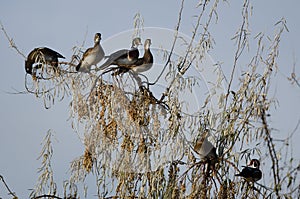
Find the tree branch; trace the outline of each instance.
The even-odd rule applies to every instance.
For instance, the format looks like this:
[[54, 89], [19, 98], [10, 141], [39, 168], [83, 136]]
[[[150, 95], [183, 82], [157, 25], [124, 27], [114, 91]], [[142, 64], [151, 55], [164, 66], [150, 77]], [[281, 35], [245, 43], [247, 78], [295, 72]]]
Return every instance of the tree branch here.
[[10, 195], [14, 196], [14, 199], [17, 198], [18, 198], [14, 192], [12, 191], [11, 190], [5, 181], [2, 175], [0, 175], [0, 179], [3, 183]]
[[12, 38], [10, 38], [5, 29], [1, 21], [0, 20], [0, 25], [2, 30], [10, 45], [10, 47], [11, 47], [16, 50], [18, 54], [20, 54], [25, 60], [26, 58], [26, 57], [18, 48], [14, 42]]

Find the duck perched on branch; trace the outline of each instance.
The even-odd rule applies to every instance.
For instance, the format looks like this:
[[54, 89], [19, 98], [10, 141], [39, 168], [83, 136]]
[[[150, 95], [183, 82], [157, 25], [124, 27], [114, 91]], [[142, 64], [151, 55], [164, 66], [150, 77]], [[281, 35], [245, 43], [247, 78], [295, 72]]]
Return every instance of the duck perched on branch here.
[[218, 157], [216, 153], [216, 147], [214, 147], [212, 143], [205, 137], [202, 138], [198, 140], [197, 141], [194, 147], [194, 150], [200, 155], [201, 159], [207, 161], [211, 161], [209, 160], [215, 161]]
[[91, 68], [92, 65], [95, 65], [101, 61], [104, 57], [104, 51], [101, 45], [100, 46], [101, 35], [100, 33], [96, 33], [94, 37], [94, 47], [88, 48], [84, 53], [82, 58], [79, 63], [76, 67], [76, 71], [85, 72], [89, 72]]
[[144, 72], [148, 70], [152, 67], [154, 59], [150, 49], [151, 41], [151, 39], [146, 39], [144, 45], [144, 53], [143, 57], [137, 59], [135, 63], [120, 66], [118, 69], [118, 71], [113, 75], [116, 75], [128, 72], [130, 70], [136, 73], [140, 73]]
[[141, 41], [142, 40], [138, 37], [132, 40], [132, 44], [131, 49], [125, 49], [119, 50], [115, 52], [108, 56], [106, 57], [108, 58], [105, 63], [104, 63], [96, 70], [101, 70], [105, 69], [111, 65], [115, 65], [121, 67], [127, 66], [128, 65], [133, 64], [137, 61], [139, 57], [139, 53], [138, 46], [142, 44]]
[[240, 173], [239, 174], [235, 174], [235, 176], [240, 176], [244, 178], [248, 181], [253, 182], [255, 182], [261, 179], [262, 177], [262, 173], [260, 169], [259, 170], [260, 164], [259, 160], [255, 159], [253, 159], [249, 162], [251, 163], [247, 166], [244, 166], [244, 167]]
[[[36, 76], [36, 71], [37, 69], [42, 67], [43, 64], [46, 64], [55, 67], [55, 68], [58, 67], [58, 58], [65, 58], [64, 56], [57, 52], [47, 47], [38, 47], [40, 48], [36, 48], [29, 53], [25, 62], [25, 69], [27, 73], [32, 75], [35, 76]], [[33, 65], [36, 64], [35, 66]]]

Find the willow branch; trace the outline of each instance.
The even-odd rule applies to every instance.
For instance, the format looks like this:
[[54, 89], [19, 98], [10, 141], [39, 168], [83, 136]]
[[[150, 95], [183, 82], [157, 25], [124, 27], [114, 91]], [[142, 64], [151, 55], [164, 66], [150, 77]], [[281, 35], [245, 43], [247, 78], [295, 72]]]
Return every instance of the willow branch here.
[[235, 54], [233, 66], [232, 71], [230, 77], [229, 83], [227, 88], [227, 92], [225, 100], [224, 112], [226, 110], [228, 99], [235, 72], [237, 64], [237, 62], [242, 53], [247, 42], [247, 29], [246, 30], [245, 27], [247, 28], [248, 25], [248, 16], [249, 0], [245, 0], [243, 6], [243, 10], [242, 15], [243, 21], [239, 32], [237, 36], [237, 43], [238, 41], [237, 48]]
[[168, 64], [170, 63], [171, 59], [175, 46], [176, 43], [178, 38], [178, 32], [180, 27], [182, 16], [182, 14], [184, 6], [184, 1], [186, 0], [182, 0], [180, 9], [179, 14], [179, 16], [177, 24], [175, 29], [175, 33], [174, 40], [172, 45], [171, 50], [169, 54], [168, 58], [163, 68], [163, 69], [160, 74], [157, 78], [153, 83], [148, 83], [148, 85], [155, 85], [161, 77], [165, 70]]

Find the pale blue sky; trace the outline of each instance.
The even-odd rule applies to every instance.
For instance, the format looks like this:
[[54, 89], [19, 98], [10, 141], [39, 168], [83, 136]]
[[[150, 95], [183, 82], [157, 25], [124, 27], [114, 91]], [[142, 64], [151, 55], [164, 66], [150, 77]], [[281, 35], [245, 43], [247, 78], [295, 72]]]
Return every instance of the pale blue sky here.
[[[45, 46], [52, 47], [69, 59], [72, 54], [72, 47], [81, 43], [87, 31], [86, 47], [92, 45], [92, 39], [95, 32], [101, 32], [103, 40], [115, 34], [133, 28], [133, 18], [136, 12], [140, 12], [144, 18], [144, 27], [157, 27], [174, 29], [177, 21], [180, 1], [169, 0], [141, 1], [136, 0], [130, 1], [56, 1], [17, 1], [13, 0], [0, 2], [0, 20], [21, 51], [27, 55], [34, 47]], [[22, 198], [26, 198], [31, 191], [26, 190], [33, 187], [37, 177], [36, 173], [39, 163], [36, 159], [41, 148], [40, 142], [49, 128], [53, 128], [56, 132], [56, 138], [59, 142], [54, 142], [54, 157], [59, 163], [53, 164], [59, 187], [67, 176], [69, 164], [74, 158], [83, 153], [84, 147], [73, 132], [68, 121], [68, 107], [69, 99], [57, 103], [51, 109], [45, 110], [42, 101], [31, 95], [12, 95], [5, 92], [14, 92], [13, 88], [20, 91], [24, 91], [24, 59], [9, 47], [7, 40], [1, 31], [0, 36], [1, 67], [0, 82], [0, 108], [1, 112], [0, 129], [1, 136], [0, 143], [0, 174], [4, 176], [11, 188]], [[253, 1], [253, 15], [250, 19], [252, 39], [260, 30], [272, 36], [274, 32], [274, 24], [282, 17], [286, 18], [288, 26], [290, 32], [283, 35], [280, 50], [279, 71], [277, 75], [274, 95], [279, 101], [279, 105], [272, 115], [272, 127], [278, 129], [277, 135], [291, 132], [300, 118], [300, 88], [290, 85], [286, 79], [292, 70], [293, 61], [296, 61], [296, 73], [300, 74], [299, 66], [300, 52], [299, 48], [300, 44], [300, 16], [299, 12], [300, 2], [296, 0], [281, 1], [277, 0], [267, 0], [265, 1]], [[229, 1], [229, 4], [223, 2], [219, 4], [219, 19], [218, 24], [214, 24], [211, 30], [216, 42], [215, 47], [210, 53], [215, 61], [223, 62], [222, 66], [225, 76], [229, 74], [233, 61], [234, 43], [230, 39], [237, 30], [241, 22], [241, 4], [236, 1]], [[194, 8], [196, 1], [186, 1], [183, 13], [183, 23], [180, 31], [190, 36], [194, 20], [192, 16], [198, 11]], [[299, 146], [296, 141], [294, 152], [299, 161]], [[0, 183], [0, 197], [5, 197], [6, 191]], [[299, 129], [294, 140], [300, 139]], [[243, 69], [238, 68], [239, 73]], [[251, 50], [255, 50], [254, 45]]]

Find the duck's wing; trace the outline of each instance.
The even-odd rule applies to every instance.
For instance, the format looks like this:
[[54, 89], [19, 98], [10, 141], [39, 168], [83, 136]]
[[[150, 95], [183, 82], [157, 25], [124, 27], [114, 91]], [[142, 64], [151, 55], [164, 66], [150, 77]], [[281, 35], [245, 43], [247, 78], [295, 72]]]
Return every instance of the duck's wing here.
[[38, 48], [38, 50], [40, 50], [43, 54], [59, 58], [65, 58], [64, 56], [57, 52], [47, 47], [42, 47], [44, 48]]
[[127, 57], [127, 53], [130, 51], [126, 49], [121, 49], [123, 50], [119, 50], [113, 53], [106, 57], [108, 59], [96, 70], [102, 70], [113, 64], [116, 60], [122, 59], [126, 59]]
[[76, 71], [79, 71], [81, 67], [83, 61], [92, 53], [93, 49], [92, 47], [90, 48], [88, 48], [83, 54], [81, 59], [76, 67]]
[[83, 53], [81, 61], [82, 60], [83, 60], [93, 52], [93, 47], [89, 48]]
[[235, 176], [240, 176], [245, 178], [246, 180], [255, 182], [256, 181], [260, 180], [262, 177], [262, 173], [259, 169], [255, 168], [247, 167], [247, 166], [243, 168], [243, 169], [239, 174], [235, 174]]

